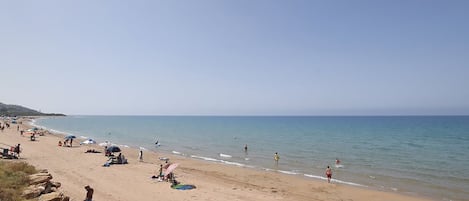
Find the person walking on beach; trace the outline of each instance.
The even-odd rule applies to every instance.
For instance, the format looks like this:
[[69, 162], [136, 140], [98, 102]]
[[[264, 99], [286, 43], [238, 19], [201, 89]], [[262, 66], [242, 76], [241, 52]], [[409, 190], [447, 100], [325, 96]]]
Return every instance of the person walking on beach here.
[[21, 153], [20, 148], [20, 144], [18, 144], [14, 149], [15, 154], [16, 152], [17, 158], [20, 158], [20, 151]]
[[330, 183], [332, 176], [332, 171], [330, 167], [328, 166], [327, 165], [326, 174], [328, 181], [328, 183]]
[[139, 152], [139, 161], [143, 161], [143, 152], [141, 149]]
[[163, 166], [161, 163], [160, 165], [158, 177], [161, 178], [164, 176], [163, 171]]
[[73, 143], [73, 138], [70, 138], [70, 147], [74, 146], [72, 145]]
[[277, 163], [278, 162], [280, 157], [279, 156], [277, 151], [274, 155], [274, 159]]
[[88, 185], [83, 188], [85, 188], [87, 192], [86, 197], [84, 201], [92, 201], [93, 194], [94, 192], [93, 188], [92, 188]]

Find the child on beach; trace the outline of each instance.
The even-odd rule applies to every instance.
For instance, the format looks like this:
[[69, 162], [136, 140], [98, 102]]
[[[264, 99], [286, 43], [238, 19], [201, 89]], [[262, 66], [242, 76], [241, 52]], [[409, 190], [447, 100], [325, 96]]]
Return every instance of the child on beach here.
[[274, 159], [277, 163], [278, 162], [280, 157], [279, 156], [277, 152], [274, 154]]

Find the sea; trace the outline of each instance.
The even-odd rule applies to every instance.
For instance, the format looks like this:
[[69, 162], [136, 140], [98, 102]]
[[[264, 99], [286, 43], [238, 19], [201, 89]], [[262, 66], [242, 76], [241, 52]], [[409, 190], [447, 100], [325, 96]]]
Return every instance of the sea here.
[[[326, 182], [325, 170], [328, 165], [333, 169], [333, 182], [341, 184], [430, 198], [434, 200], [469, 200], [469, 116], [67, 116], [41, 118], [34, 120], [33, 124], [59, 133], [75, 135], [83, 140], [91, 138], [99, 142], [108, 141], [117, 145], [174, 155], [178, 155], [199, 160], [226, 165], [257, 169], [263, 171], [272, 171]], [[278, 163], [273, 159], [276, 151], [280, 157]], [[336, 159], [341, 160], [340, 165], [335, 164]]]

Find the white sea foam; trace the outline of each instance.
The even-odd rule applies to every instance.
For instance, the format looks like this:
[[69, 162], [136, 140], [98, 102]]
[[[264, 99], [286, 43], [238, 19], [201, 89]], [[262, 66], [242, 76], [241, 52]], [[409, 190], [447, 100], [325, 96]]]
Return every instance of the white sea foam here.
[[233, 165], [241, 167], [245, 167], [246, 165], [241, 163], [226, 161], [222, 161], [222, 163], [230, 165]]
[[242, 167], [254, 167], [252, 166], [248, 166], [245, 164], [240, 163], [236, 162], [229, 161], [216, 159], [208, 157], [199, 156], [195, 155], [191, 155], [190, 157], [198, 159], [201, 159], [207, 161], [222, 163], [224, 164], [237, 166]]
[[[331, 179], [331, 182], [339, 183], [344, 184], [350, 185], [354, 186], [367, 187], [367, 186], [351, 182], [344, 181], [335, 179]], [[308, 174], [304, 174], [304, 176], [317, 179], [326, 180], [328, 179], [325, 177], [314, 175]]]
[[176, 151], [172, 151], [172, 153], [177, 155], [181, 155], [181, 152]]
[[64, 134], [66, 133], [58, 130], [52, 129], [51, 129], [49, 130], [53, 133], [60, 134]]
[[220, 153], [219, 156], [221, 157], [228, 158], [232, 158], [232, 156], [227, 154]]
[[88, 137], [84, 136], [80, 136], [81, 139], [88, 139]]
[[278, 170], [277, 169], [278, 172], [291, 175], [295, 175], [299, 174], [299, 173], [292, 171]]
[[220, 160], [212, 158], [200, 156], [195, 155], [191, 155], [192, 158], [195, 158], [204, 160], [209, 161], [220, 162], [223, 160]]
[[144, 147], [139, 147], [140, 150], [148, 150]]
[[101, 143], [97, 144], [100, 146], [109, 146], [112, 144], [108, 141], [106, 141]]

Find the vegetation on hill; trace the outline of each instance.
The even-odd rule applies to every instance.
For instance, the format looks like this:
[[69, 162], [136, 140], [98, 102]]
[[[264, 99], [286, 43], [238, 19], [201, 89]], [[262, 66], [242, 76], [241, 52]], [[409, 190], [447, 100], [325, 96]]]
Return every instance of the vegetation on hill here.
[[31, 109], [22, 106], [16, 105], [11, 105], [0, 103], [0, 116], [65, 116], [62, 114], [44, 113]]
[[20, 201], [25, 200], [21, 196], [23, 189], [28, 186], [29, 182], [29, 175], [36, 173], [36, 169], [32, 166], [24, 162], [14, 162], [0, 161], [0, 201]]

